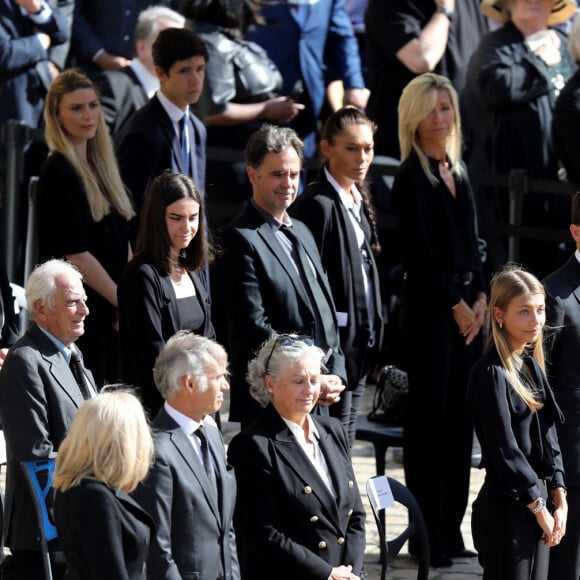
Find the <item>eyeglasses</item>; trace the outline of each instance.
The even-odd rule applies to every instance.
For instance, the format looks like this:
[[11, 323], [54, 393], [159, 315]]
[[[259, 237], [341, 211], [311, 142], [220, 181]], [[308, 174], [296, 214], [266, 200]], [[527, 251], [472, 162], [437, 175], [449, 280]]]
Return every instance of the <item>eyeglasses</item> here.
[[292, 346], [297, 342], [301, 342], [308, 346], [314, 346], [315, 344], [314, 340], [307, 336], [293, 336], [286, 334], [278, 335], [274, 343], [265, 363], [265, 374], [268, 374], [268, 370], [269, 366], [272, 356], [278, 345], [283, 346]]

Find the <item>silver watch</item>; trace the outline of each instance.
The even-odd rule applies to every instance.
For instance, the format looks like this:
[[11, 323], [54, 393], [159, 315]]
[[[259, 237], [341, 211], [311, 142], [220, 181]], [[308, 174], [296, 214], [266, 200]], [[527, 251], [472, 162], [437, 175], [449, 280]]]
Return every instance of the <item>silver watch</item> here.
[[546, 502], [544, 498], [543, 497], [539, 497], [536, 501], [536, 507], [535, 507], [529, 511], [531, 511], [531, 513], [535, 514], [541, 511], [546, 508]]

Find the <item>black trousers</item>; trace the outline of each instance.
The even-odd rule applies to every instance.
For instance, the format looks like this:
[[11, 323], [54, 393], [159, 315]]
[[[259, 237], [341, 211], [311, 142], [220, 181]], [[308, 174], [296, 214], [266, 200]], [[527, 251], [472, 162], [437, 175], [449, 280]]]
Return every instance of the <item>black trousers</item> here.
[[542, 531], [534, 516], [525, 505], [519, 505], [508, 499], [504, 500], [498, 499], [497, 495], [485, 482], [473, 505], [472, 518], [472, 533], [480, 564], [484, 568], [483, 580], [544, 580], [548, 579], [549, 548], [540, 542]]
[[[408, 359], [405, 364], [409, 379], [409, 391], [406, 417], [404, 423], [404, 464], [406, 485], [416, 497], [425, 519], [430, 542], [432, 560], [436, 561], [440, 556], [450, 557], [461, 552], [465, 548], [460, 528], [468, 502], [473, 432], [473, 426], [467, 411], [466, 392], [471, 369], [479, 350], [478, 339], [466, 346], [449, 309], [436, 310], [437, 304], [428, 296], [428, 285], [422, 296], [402, 302], [402, 330]], [[473, 299], [467, 287], [465, 299], [470, 305]]]
[[550, 553], [549, 580], [580, 580], [580, 486], [569, 486], [567, 499], [568, 505], [568, 514], [566, 534], [559, 545], [550, 549]]

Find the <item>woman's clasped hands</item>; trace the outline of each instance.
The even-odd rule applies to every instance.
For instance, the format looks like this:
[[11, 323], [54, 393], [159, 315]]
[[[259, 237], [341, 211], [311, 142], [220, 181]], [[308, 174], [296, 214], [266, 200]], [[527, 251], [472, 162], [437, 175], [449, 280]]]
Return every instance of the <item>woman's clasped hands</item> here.
[[485, 321], [485, 317], [487, 309], [486, 300], [483, 296], [478, 296], [471, 308], [462, 298], [452, 309], [454, 319], [459, 329], [460, 334], [465, 338], [466, 345], [469, 345], [476, 337]]

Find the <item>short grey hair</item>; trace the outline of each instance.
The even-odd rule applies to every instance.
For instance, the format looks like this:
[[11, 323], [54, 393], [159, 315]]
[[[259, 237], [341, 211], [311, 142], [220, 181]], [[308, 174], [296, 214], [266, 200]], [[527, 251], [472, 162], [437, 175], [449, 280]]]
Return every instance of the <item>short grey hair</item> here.
[[312, 343], [311, 339], [297, 334], [275, 334], [262, 344], [256, 357], [248, 363], [247, 381], [250, 386], [250, 395], [264, 407], [271, 401], [271, 394], [267, 389], [265, 380], [266, 374], [275, 382], [279, 381], [281, 374], [294, 362], [307, 358], [314, 358], [320, 363], [321, 371], [327, 371], [323, 363], [324, 351]]
[[173, 10], [165, 6], [152, 6], [142, 11], [141, 11], [138, 17], [134, 35], [134, 41], [138, 40], [149, 41], [156, 37], [160, 30], [160, 25], [162, 21], [168, 21], [174, 24], [176, 28], [183, 28], [185, 25], [185, 17]]
[[154, 368], [154, 380], [159, 391], [164, 400], [170, 399], [180, 391], [182, 378], [188, 376], [194, 379], [199, 393], [205, 392], [208, 387], [207, 374], [210, 363], [215, 362], [227, 369], [228, 361], [226, 352], [222, 346], [215, 341], [186, 330], [176, 332], [174, 336], [170, 338], [156, 360]]
[[304, 145], [294, 130], [288, 127], [282, 127], [270, 124], [263, 124], [257, 131], [253, 133], [248, 142], [244, 151], [246, 165], [256, 169], [260, 167], [265, 157], [269, 153], [280, 153], [291, 147], [295, 149], [302, 163], [304, 155]]
[[76, 266], [69, 262], [59, 259], [52, 259], [37, 266], [30, 275], [26, 284], [25, 295], [28, 310], [32, 318], [34, 318], [34, 303], [40, 300], [41, 304], [47, 305], [50, 309], [54, 308], [54, 298], [57, 288], [57, 280], [62, 277], [68, 280], [73, 279], [77, 279], [82, 283], [83, 278], [81, 273]]

